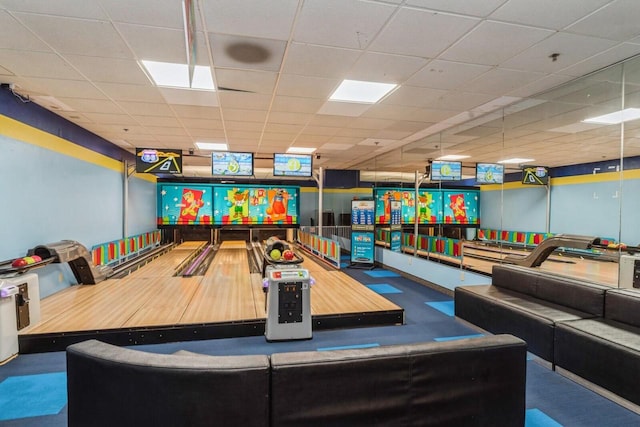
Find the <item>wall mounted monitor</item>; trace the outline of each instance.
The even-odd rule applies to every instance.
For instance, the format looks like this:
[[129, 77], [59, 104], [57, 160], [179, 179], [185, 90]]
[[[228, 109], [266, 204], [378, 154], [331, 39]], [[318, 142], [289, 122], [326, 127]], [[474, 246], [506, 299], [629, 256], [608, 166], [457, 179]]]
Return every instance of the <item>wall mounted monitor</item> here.
[[541, 166], [523, 166], [522, 184], [531, 185], [547, 185], [549, 181], [549, 172], [547, 167]]
[[312, 177], [312, 155], [308, 154], [296, 154], [274, 153], [273, 170], [273, 176], [296, 177]]
[[136, 148], [136, 172], [139, 173], [166, 174], [182, 174], [182, 154], [181, 150], [142, 148]]
[[504, 181], [504, 164], [482, 163], [476, 163], [476, 182], [479, 184], [502, 184]]
[[212, 176], [235, 177], [246, 177], [253, 176], [254, 172], [254, 158], [253, 153], [241, 152], [212, 152]]
[[452, 161], [434, 160], [431, 165], [431, 181], [456, 181], [461, 180], [462, 174], [462, 166], [461, 162]]

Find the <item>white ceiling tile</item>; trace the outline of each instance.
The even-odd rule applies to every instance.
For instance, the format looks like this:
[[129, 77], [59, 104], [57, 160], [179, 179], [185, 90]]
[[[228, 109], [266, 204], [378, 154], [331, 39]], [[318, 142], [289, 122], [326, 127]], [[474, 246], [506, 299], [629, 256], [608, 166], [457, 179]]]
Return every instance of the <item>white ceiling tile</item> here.
[[271, 112], [269, 115], [269, 122], [272, 123], [297, 124], [306, 124], [312, 116], [311, 114], [290, 112]]
[[402, 119], [409, 120], [433, 123], [445, 120], [457, 114], [457, 112], [449, 110], [428, 108], [420, 108], [408, 114]]
[[400, 105], [412, 107], [425, 107], [431, 104], [432, 102], [445, 95], [447, 91], [443, 90], [404, 85], [399, 87], [381, 101], [381, 104], [386, 105]]
[[640, 44], [622, 43], [601, 53], [595, 55], [583, 61], [577, 63], [560, 71], [563, 74], [575, 77], [583, 76], [589, 73], [633, 56], [640, 54]]
[[464, 34], [480, 22], [477, 18], [463, 17], [416, 9], [402, 8], [392, 19], [380, 34], [371, 44], [370, 50], [382, 52], [411, 55], [426, 58], [433, 58], [450, 46]]
[[304, 124], [294, 124], [276, 123], [268, 122], [265, 128], [265, 136], [272, 133], [276, 133], [291, 134], [295, 135], [301, 132], [304, 127]]
[[[526, 71], [534, 71], [546, 73], [555, 73], [565, 68], [569, 65], [590, 57], [597, 53], [610, 48], [619, 43], [609, 40], [560, 32], [546, 39], [534, 46], [526, 50], [500, 65], [500, 67]], [[549, 56], [554, 53], [559, 53], [558, 59], [554, 61]]]
[[372, 104], [354, 103], [344, 102], [330, 101], [326, 101], [324, 105], [318, 110], [317, 114], [326, 115], [338, 116], [357, 117], [361, 115], [370, 108]]
[[433, 109], [449, 111], [461, 111], [468, 110], [483, 104], [495, 98], [494, 95], [483, 93], [475, 93], [470, 91], [468, 92], [456, 90], [457, 91], [449, 91], [448, 93], [434, 101], [429, 107]]
[[326, 100], [340, 83], [340, 79], [330, 79], [318, 77], [302, 76], [287, 74], [282, 74], [277, 89], [277, 95], [281, 95], [295, 97], [300, 97], [317, 98]]
[[492, 21], [484, 21], [472, 30], [441, 55], [441, 59], [477, 64], [496, 66], [554, 33], [553, 31], [531, 27], [503, 23]]
[[182, 127], [181, 123], [174, 117], [150, 116], [133, 115], [135, 116], [131, 116], [136, 120], [136, 122], [144, 126], [159, 127]]
[[[112, 20], [116, 22], [138, 24], [157, 27], [164, 27], [178, 29], [184, 29], [182, 5], [182, 1], [168, 0], [137, 0], [133, 1], [111, 0], [101, 0], [100, 2], [109, 15]], [[95, 3], [91, 1], [84, 1], [81, 3]]]
[[287, 40], [291, 31], [298, 5], [298, 0], [283, 0], [266, 2], [262, 0], [208, 0], [200, 3], [206, 22], [208, 30], [220, 33], [240, 35], [254, 37], [261, 37], [280, 40]]
[[388, 139], [399, 140], [409, 136], [414, 132], [401, 131], [397, 131], [385, 129], [384, 130], [380, 130], [375, 133], [374, 136], [376, 138]]
[[567, 82], [571, 80], [574, 77], [558, 74], [551, 74], [533, 82], [527, 85], [525, 85], [507, 93], [509, 95], [523, 98], [533, 96], [551, 87], [554, 87]]
[[158, 88], [159, 91], [168, 104], [174, 104], [189, 105], [202, 106], [215, 107], [219, 105], [216, 92], [185, 89], [169, 88]]
[[327, 143], [331, 136], [317, 135], [313, 135], [307, 134], [301, 133], [303, 134], [298, 135], [295, 141], [295, 146], [316, 147], [321, 144]]
[[278, 40], [262, 39], [214, 33], [210, 33], [209, 36], [213, 59], [213, 63], [215, 67], [271, 71], [279, 71], [282, 63], [286, 42]]
[[223, 125], [221, 120], [208, 119], [194, 118], [180, 118], [180, 122], [182, 123], [184, 127], [188, 129], [190, 132], [196, 129], [223, 130]]
[[396, 55], [373, 52], [365, 52], [357, 61], [345, 76], [346, 79], [372, 81], [386, 83], [401, 83], [415, 73], [427, 63], [426, 59], [417, 57]]
[[228, 91], [219, 91], [218, 94], [221, 108], [232, 108], [258, 110], [267, 110], [271, 101], [271, 95]]
[[361, 1], [327, 0], [306, 0], [296, 24], [294, 36], [294, 41], [349, 48], [365, 49], [377, 34], [396, 8], [395, 6]]
[[257, 142], [261, 136], [261, 132], [254, 132], [238, 130], [227, 130], [227, 137], [230, 139], [240, 139], [252, 141]]
[[490, 16], [491, 19], [495, 19], [556, 30], [560, 30], [596, 10], [607, 3], [612, 0], [565, 0], [561, 1], [555, 0], [509, 0], [506, 4], [501, 7]]
[[177, 116], [182, 118], [195, 119], [206, 119], [221, 120], [220, 109], [216, 107], [195, 106], [191, 105], [175, 105], [171, 107], [175, 112]]
[[543, 73], [504, 69], [505, 68], [497, 68], [484, 74], [463, 87], [466, 90], [477, 93], [499, 95], [517, 88], [525, 84], [530, 83], [545, 76]]
[[90, 112], [97, 112], [113, 114], [121, 114], [126, 112], [115, 103], [109, 100], [101, 99], [93, 99], [71, 98], [62, 97], [58, 99], [76, 111], [85, 113]]
[[317, 112], [324, 102], [322, 99], [310, 98], [305, 98], [293, 96], [275, 96], [272, 106], [272, 111], [284, 111], [308, 113], [313, 113]]
[[[172, 29], [151, 27], [129, 24], [116, 24], [117, 29], [122, 35], [138, 60], [146, 60], [177, 63], [186, 63], [187, 59], [184, 30], [180, 29]], [[196, 64], [203, 65], [209, 66], [209, 56], [207, 51], [203, 32], [196, 35]]]
[[48, 1], [36, 0], [2, 0], [1, 6], [13, 11], [30, 12], [40, 14], [92, 19], [105, 19], [106, 16], [99, 3], [91, 1], [65, 0]]
[[250, 122], [238, 121], [240, 122], [234, 121], [226, 120], [224, 124], [224, 128], [228, 131], [233, 130], [241, 130], [248, 131], [261, 132], [265, 124], [258, 122]]
[[567, 27], [565, 31], [597, 37], [622, 41], [632, 38], [640, 34], [640, 26], [638, 26], [638, 15], [640, 15], [640, 3], [636, 0], [618, 0], [610, 3], [594, 13]]
[[72, 55], [67, 55], [65, 58], [89, 80], [97, 82], [104, 82], [130, 84], [146, 85], [150, 84], [149, 78], [145, 74], [138, 63], [131, 59], [105, 58], [99, 57]]
[[367, 137], [372, 134], [372, 131], [366, 128], [357, 128], [347, 127], [349, 128], [344, 128], [340, 130], [332, 140], [337, 137], [356, 138], [361, 139]]
[[406, 4], [410, 6], [416, 6], [434, 10], [450, 12], [479, 17], [485, 17], [508, 0], [493, 0], [471, 1], [432, 0], [407, 0]]
[[122, 114], [91, 113], [84, 113], [85, 116], [91, 120], [98, 123], [127, 126], [132, 125], [140, 125], [135, 119], [128, 115]]
[[252, 110], [238, 109], [226, 108], [223, 113], [224, 116], [224, 120], [240, 121], [257, 122], [265, 122], [267, 115], [267, 111], [261, 110]]
[[306, 135], [318, 135], [333, 136], [341, 129], [336, 127], [320, 126], [313, 126], [307, 125], [304, 129], [302, 133]]
[[57, 97], [87, 98], [96, 99], [105, 99], [105, 95], [93, 85], [87, 81], [73, 80], [65, 80], [42, 78], [30, 78], [24, 81], [34, 90]]
[[[348, 126], [349, 128], [366, 129], [384, 129], [391, 125], [396, 121], [393, 120], [381, 119], [364, 117], [360, 117], [353, 120]], [[345, 136], [356, 136], [354, 135], [342, 135]]]
[[433, 60], [425, 67], [406, 81], [406, 84], [413, 86], [418, 86], [435, 88], [440, 89], [452, 89], [470, 80], [491, 69], [491, 67], [486, 65], [478, 65], [439, 60]]
[[218, 68], [214, 68], [215, 80], [219, 89], [225, 88], [235, 90], [271, 94], [275, 86], [278, 73], [262, 71], [254, 71]]
[[132, 114], [140, 115], [157, 116], [170, 116], [174, 114], [171, 109], [167, 104], [161, 103], [132, 102], [128, 101], [119, 101], [118, 103], [127, 113]]
[[289, 48], [283, 69], [283, 73], [344, 79], [347, 72], [352, 66], [360, 55], [361, 51], [350, 49], [346, 49], [298, 43], [292, 43]]
[[317, 126], [342, 127], [347, 126], [353, 119], [349, 117], [345, 117], [336, 115], [317, 115], [312, 117], [308, 124], [310, 126]]
[[82, 55], [93, 52], [98, 56], [113, 58], [131, 58], [132, 54], [118, 33], [110, 22], [78, 19], [26, 14], [17, 14], [19, 19], [41, 38], [46, 39], [53, 49], [61, 53], [76, 54]]
[[355, 144], [337, 143], [330, 142], [323, 144], [320, 148], [319, 146], [319, 150], [326, 151], [342, 151], [347, 150], [353, 147], [354, 145]]
[[29, 77], [38, 77], [55, 79], [84, 80], [83, 76], [56, 54], [45, 52], [31, 52], [27, 57], [22, 51], [16, 50], [0, 49], [0, 59], [2, 66], [14, 74]]
[[0, 10], [0, 48], [7, 49], [22, 49], [32, 51], [46, 51], [50, 52], [51, 50], [47, 45], [35, 36], [16, 20], [5, 11]]
[[400, 120], [405, 119], [408, 115], [417, 110], [417, 107], [410, 107], [394, 105], [387, 105], [377, 104], [379, 105], [374, 105], [364, 113], [362, 114], [362, 118], [375, 118], [393, 120]]
[[158, 102], [165, 103], [164, 99], [156, 87], [149, 85], [134, 85], [115, 83], [98, 83], [97, 86], [111, 98], [117, 101], [128, 101], [151, 102]]
[[[164, 136], [166, 141], [181, 141], [183, 138], [188, 136], [183, 127], [176, 127], [144, 126], [161, 141]], [[171, 136], [182, 137], [180, 138], [165, 138]]]

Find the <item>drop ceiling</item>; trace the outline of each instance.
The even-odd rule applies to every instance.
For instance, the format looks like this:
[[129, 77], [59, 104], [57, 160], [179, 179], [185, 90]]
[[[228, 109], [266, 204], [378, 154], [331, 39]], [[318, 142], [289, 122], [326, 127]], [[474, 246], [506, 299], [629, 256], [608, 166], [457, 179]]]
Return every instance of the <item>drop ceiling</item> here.
[[[470, 155], [464, 162], [494, 162], [507, 157], [530, 157], [540, 164], [555, 166], [619, 158], [619, 127], [586, 125], [583, 118], [619, 109], [620, 85], [614, 71], [572, 83], [566, 83], [640, 53], [640, 2], [629, 0], [494, 0], [472, 1], [429, 0], [195, 0], [195, 56], [197, 64], [211, 67], [216, 89], [215, 93], [156, 87], [140, 66], [139, 61], [187, 62], [181, 0], [0, 0], [0, 83], [13, 83], [17, 94], [50, 110], [132, 153], [138, 147], [183, 149], [185, 176], [210, 176], [208, 153], [197, 149], [195, 141], [228, 143], [230, 150], [256, 152], [257, 178], [269, 177], [273, 152], [284, 152], [290, 147], [316, 147], [315, 167], [408, 175], [423, 168], [427, 160], [443, 154]], [[343, 79], [396, 83], [399, 87], [376, 104], [352, 104], [327, 101]], [[626, 105], [640, 107], [640, 95], [629, 89]], [[640, 82], [638, 66], [630, 68], [627, 82]], [[640, 144], [630, 143], [624, 155], [640, 155]], [[637, 125], [627, 126], [635, 135]]]

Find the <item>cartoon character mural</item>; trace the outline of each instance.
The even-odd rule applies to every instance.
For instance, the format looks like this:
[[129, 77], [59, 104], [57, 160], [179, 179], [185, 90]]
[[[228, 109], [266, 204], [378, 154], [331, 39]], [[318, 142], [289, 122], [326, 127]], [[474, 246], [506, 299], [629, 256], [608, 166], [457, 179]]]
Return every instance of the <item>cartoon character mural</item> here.
[[275, 222], [285, 220], [287, 216], [287, 208], [289, 196], [286, 190], [282, 189], [271, 189], [267, 191], [268, 195], [269, 206], [266, 210], [266, 214]]
[[227, 199], [229, 203], [229, 218], [232, 220], [240, 220], [243, 218], [248, 216], [249, 212], [249, 190], [245, 189], [244, 191], [236, 188], [227, 191]]
[[452, 209], [453, 213], [456, 223], [460, 223], [463, 224], [468, 223], [464, 194], [452, 194], [449, 196], [450, 200], [450, 208]]
[[419, 192], [418, 199], [418, 209], [419, 207], [418, 214], [419, 215], [418, 222], [430, 222], [432, 214], [431, 207], [433, 200], [433, 196], [430, 192], [426, 192], [421, 194]]
[[182, 198], [180, 206], [180, 213], [178, 221], [178, 224], [186, 224], [193, 223], [197, 218], [199, 209], [204, 206], [204, 202], [202, 199], [203, 191], [186, 188], [184, 188], [182, 194]]

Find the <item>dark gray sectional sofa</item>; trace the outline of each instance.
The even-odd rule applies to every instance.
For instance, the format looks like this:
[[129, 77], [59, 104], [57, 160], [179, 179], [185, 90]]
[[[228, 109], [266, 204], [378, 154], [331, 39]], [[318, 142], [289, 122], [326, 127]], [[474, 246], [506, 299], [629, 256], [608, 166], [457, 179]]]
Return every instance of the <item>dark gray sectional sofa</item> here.
[[118, 347], [93, 340], [71, 345], [67, 350], [68, 400], [68, 426], [77, 426], [291, 426], [525, 426], [526, 343], [508, 334], [449, 342], [434, 342], [361, 349], [318, 352], [277, 353], [270, 356], [211, 356], [182, 352], [172, 355], [154, 354]]
[[557, 325], [554, 360], [557, 365], [640, 406], [640, 290], [614, 289], [606, 292], [604, 317], [567, 322]]
[[537, 269], [497, 264], [493, 269], [492, 285], [464, 286], [455, 289], [455, 315], [490, 332], [512, 334], [525, 340], [530, 351], [557, 366], [607, 390], [635, 404], [640, 406], [640, 289], [618, 289], [543, 272]]
[[554, 336], [557, 324], [561, 322], [600, 317], [604, 315], [604, 304], [605, 292], [611, 287], [575, 280], [567, 277], [546, 273], [536, 269], [509, 265], [494, 265], [492, 273], [492, 285], [486, 285], [457, 287], [454, 292], [456, 316], [492, 333], [501, 333], [512, 334], [526, 340], [529, 351], [548, 361], [553, 362], [554, 352]]

